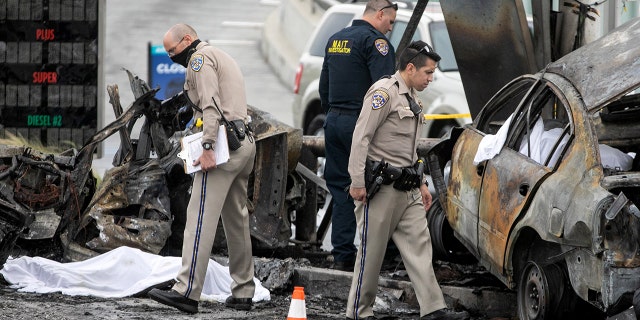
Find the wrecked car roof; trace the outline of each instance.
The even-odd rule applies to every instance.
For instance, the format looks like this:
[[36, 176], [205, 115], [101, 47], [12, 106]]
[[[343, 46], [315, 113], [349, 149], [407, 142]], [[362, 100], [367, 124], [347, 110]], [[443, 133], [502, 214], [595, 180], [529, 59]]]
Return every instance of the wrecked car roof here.
[[552, 63], [546, 68], [546, 72], [556, 73], [568, 79], [574, 85], [581, 95], [589, 111], [597, 110], [607, 103], [623, 95], [636, 87], [640, 84], [640, 30], [640, 18], [636, 18], [612, 31], [611, 33], [572, 52]]

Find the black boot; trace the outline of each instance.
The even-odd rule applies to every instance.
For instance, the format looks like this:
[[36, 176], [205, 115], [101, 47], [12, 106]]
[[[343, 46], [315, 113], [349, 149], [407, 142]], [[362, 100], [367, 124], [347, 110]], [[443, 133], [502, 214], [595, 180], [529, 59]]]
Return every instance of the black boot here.
[[148, 294], [149, 297], [154, 300], [165, 305], [171, 306], [188, 313], [198, 313], [198, 301], [187, 298], [180, 294], [174, 290], [165, 291], [158, 289], [152, 289]]

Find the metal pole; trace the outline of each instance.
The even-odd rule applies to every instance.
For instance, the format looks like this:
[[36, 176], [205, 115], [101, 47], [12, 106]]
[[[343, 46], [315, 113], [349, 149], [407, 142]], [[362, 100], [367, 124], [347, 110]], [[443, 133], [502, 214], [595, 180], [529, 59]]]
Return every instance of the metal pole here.
[[426, 7], [429, 1], [430, 0], [418, 0], [407, 26], [396, 51], [396, 60], [398, 60], [401, 53], [408, 45], [413, 37], [413, 36]]

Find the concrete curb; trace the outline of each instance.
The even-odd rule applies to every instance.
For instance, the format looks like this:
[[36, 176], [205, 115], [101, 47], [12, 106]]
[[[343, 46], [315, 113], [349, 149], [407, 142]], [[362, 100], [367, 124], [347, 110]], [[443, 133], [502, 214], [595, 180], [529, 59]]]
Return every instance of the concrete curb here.
[[[496, 288], [478, 287], [473, 288], [450, 286], [440, 286], [449, 307], [459, 306], [473, 314], [481, 314], [489, 318], [500, 317], [514, 318], [516, 314], [516, 297], [515, 292]], [[303, 286], [308, 294], [321, 295], [325, 297], [347, 300], [352, 278], [352, 273], [348, 272], [312, 267], [301, 267], [294, 270], [293, 282], [294, 286]], [[417, 307], [418, 305], [411, 282], [390, 279], [380, 277], [379, 282], [379, 287], [391, 290], [398, 290], [402, 292], [402, 300], [410, 305]]]

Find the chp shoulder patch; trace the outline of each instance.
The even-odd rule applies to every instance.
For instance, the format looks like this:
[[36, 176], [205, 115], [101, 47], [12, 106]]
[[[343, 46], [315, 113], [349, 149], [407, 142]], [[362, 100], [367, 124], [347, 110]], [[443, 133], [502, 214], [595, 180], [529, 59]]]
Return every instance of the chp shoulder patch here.
[[202, 55], [200, 54], [194, 54], [190, 61], [190, 66], [192, 70], [196, 72], [200, 71], [202, 66], [203, 66], [204, 60]]
[[381, 89], [378, 89], [374, 91], [372, 98], [372, 108], [373, 110], [377, 110], [381, 108], [387, 103], [389, 99], [389, 95], [386, 91]]
[[387, 41], [383, 39], [377, 39], [375, 42], [375, 46], [378, 51], [384, 56], [386, 56], [389, 52], [389, 45]]

